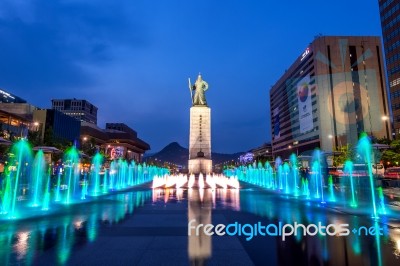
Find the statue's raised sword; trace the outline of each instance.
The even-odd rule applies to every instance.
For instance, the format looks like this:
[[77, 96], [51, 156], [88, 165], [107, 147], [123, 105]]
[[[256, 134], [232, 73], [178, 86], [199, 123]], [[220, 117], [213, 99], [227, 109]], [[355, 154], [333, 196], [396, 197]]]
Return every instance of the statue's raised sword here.
[[190, 80], [190, 78], [188, 78], [189, 88], [192, 102], [193, 105], [193, 99], [192, 88]]

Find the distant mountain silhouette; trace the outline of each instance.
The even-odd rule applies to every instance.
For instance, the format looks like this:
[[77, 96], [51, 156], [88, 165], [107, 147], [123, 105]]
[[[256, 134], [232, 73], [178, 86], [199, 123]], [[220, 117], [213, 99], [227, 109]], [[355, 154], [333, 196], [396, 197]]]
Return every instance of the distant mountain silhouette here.
[[[170, 162], [176, 164], [185, 166], [188, 162], [189, 154], [189, 149], [182, 147], [178, 142], [172, 142], [165, 147], [160, 151], [156, 153], [149, 156], [144, 156], [148, 160], [152, 160], [156, 159], [163, 162]], [[213, 164], [219, 164], [227, 161], [234, 160], [236, 161], [243, 152], [240, 152], [231, 154], [215, 153], [213, 151], [212, 156]]]

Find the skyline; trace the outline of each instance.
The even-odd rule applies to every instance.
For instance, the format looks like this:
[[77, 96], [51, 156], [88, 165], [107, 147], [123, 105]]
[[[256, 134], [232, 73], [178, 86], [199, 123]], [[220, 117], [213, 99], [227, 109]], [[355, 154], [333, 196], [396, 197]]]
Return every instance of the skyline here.
[[[212, 143], [214, 151], [228, 153], [248, 150], [270, 140], [269, 89], [318, 34], [329, 35], [360, 35], [381, 36], [378, 1], [372, 3], [340, 1], [334, 6], [316, 1], [294, 2], [289, 11], [284, 4], [249, 4], [233, 1], [228, 5], [211, 1], [194, 2], [174, 1], [168, 3], [139, 1], [133, 4], [123, 0], [111, 5], [102, 1], [60, 1], [54, 4], [43, 1], [17, 3], [8, 0], [0, 3], [0, 29], [2, 33], [0, 48], [0, 87], [40, 107], [51, 108], [51, 99], [62, 98], [80, 98], [88, 100], [99, 108], [99, 126], [104, 128], [105, 122], [123, 122], [138, 131], [139, 136], [151, 145], [151, 153], [158, 151], [171, 142], [176, 141], [183, 146], [188, 147], [190, 95], [187, 84], [188, 77], [194, 80], [200, 71], [211, 87], [206, 96], [212, 111]], [[336, 20], [343, 10], [352, 10], [350, 19]], [[316, 16], [310, 22], [303, 17], [306, 11]], [[315, 27], [310, 27], [299, 22], [305, 21]], [[321, 12], [329, 8], [330, 13]]]

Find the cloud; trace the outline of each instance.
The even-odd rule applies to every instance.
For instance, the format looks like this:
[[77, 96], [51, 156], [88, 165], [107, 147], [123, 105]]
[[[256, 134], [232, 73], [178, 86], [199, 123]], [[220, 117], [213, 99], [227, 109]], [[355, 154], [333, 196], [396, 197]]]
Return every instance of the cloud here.
[[0, 87], [14, 86], [18, 91], [27, 90], [44, 92], [59, 89], [65, 89], [82, 88], [93, 83], [96, 79], [87, 73], [80, 65], [101, 65], [113, 60], [112, 48], [120, 46], [128, 46], [132, 47], [145, 45], [142, 32], [134, 23], [124, 7], [130, 1], [120, 1], [120, 4], [109, 5], [107, 1], [49, 1], [45, 0], [29, 1], [4, 0], [0, 5]]

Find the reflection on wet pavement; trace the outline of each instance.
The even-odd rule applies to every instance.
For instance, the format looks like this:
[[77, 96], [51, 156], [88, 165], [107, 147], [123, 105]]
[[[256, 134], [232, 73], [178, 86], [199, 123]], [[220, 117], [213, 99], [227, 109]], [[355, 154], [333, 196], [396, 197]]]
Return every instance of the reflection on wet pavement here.
[[[397, 265], [400, 261], [400, 230], [399, 221], [395, 219], [388, 220], [382, 219], [376, 223], [367, 216], [350, 215], [312, 203], [302, 202], [264, 191], [258, 188], [248, 186], [241, 189], [147, 189], [129, 191], [107, 196], [90, 203], [75, 205], [51, 216], [19, 221], [4, 221], [0, 223], [0, 265], [7, 265], [189, 265], [258, 265], [262, 264], [277, 265]], [[296, 223], [348, 223], [351, 228], [376, 226], [383, 227], [385, 234], [381, 236], [358, 236], [351, 233], [348, 237], [330, 236], [306, 236], [300, 235], [289, 237], [284, 241], [278, 236], [256, 236], [250, 241], [246, 241], [246, 236], [208, 236], [202, 233], [198, 236], [192, 235], [188, 236], [188, 222], [195, 219], [198, 224], [228, 224], [237, 222], [242, 224]]]

